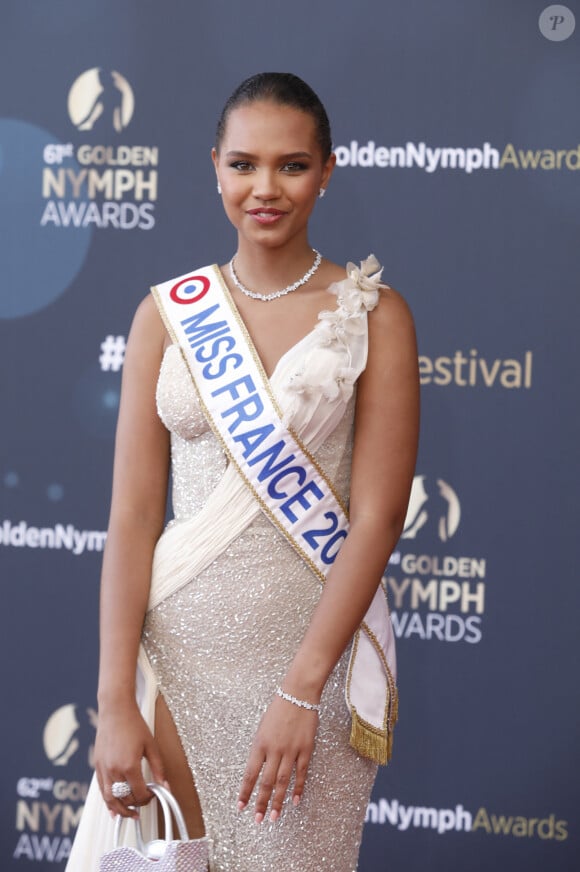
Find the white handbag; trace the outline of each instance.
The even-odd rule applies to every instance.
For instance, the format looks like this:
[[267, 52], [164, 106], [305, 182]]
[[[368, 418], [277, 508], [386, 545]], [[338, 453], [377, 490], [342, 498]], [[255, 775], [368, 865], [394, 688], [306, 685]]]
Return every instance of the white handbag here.
[[[184, 818], [177, 801], [167, 789], [157, 783], [148, 783], [147, 787], [155, 796], [162, 808], [164, 821], [164, 837], [144, 842], [139, 819], [129, 819], [118, 815], [115, 822], [114, 841], [114, 848], [102, 856], [99, 868], [100, 872], [177, 872], [207, 872], [209, 859], [209, 843], [207, 837], [190, 840], [188, 836]], [[135, 827], [136, 848], [120, 845], [122, 829], [125, 821], [132, 821]], [[175, 819], [179, 833], [179, 839], [173, 839], [173, 825], [172, 814]]]

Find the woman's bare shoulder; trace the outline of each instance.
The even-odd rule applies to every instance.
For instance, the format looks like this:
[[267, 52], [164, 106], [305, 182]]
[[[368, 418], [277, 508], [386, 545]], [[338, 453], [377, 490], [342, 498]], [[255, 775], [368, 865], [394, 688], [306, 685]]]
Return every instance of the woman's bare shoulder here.
[[134, 344], [140, 344], [145, 343], [156, 346], [168, 344], [169, 338], [162, 318], [152, 295], [148, 294], [138, 305], [133, 318], [130, 334], [130, 341]]
[[164, 324], [153, 296], [149, 293], [141, 300], [136, 309], [133, 319], [133, 324], [138, 325], [140, 329], [145, 330], [161, 332], [165, 330]]
[[403, 295], [388, 285], [380, 289], [377, 306], [370, 312], [369, 321], [369, 332], [376, 333], [409, 331], [414, 334], [414, 320], [411, 310]]
[[323, 263], [324, 267], [324, 278], [329, 282], [336, 282], [344, 280], [346, 277], [346, 265], [341, 265], [332, 261], [324, 259]]

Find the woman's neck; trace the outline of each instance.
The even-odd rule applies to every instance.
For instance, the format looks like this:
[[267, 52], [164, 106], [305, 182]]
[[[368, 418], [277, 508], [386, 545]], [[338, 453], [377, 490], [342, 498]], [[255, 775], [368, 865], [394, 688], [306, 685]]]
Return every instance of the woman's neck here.
[[307, 240], [301, 240], [299, 244], [285, 246], [277, 248], [267, 248], [263, 246], [251, 245], [239, 240], [239, 245], [235, 257], [235, 263], [236, 273], [245, 286], [256, 292], [267, 292], [285, 287], [300, 278], [312, 266], [314, 259], [314, 253]]

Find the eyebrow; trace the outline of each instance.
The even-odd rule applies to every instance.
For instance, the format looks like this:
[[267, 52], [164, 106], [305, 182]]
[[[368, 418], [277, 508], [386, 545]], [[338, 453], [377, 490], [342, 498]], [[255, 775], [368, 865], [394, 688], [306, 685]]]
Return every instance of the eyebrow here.
[[[289, 160], [299, 158], [311, 158], [312, 154], [305, 151], [300, 151], [282, 155], [279, 157], [284, 160]], [[255, 155], [243, 151], [234, 150], [227, 152], [226, 157], [229, 158], [236, 158], [234, 157], [249, 159], [255, 158]]]

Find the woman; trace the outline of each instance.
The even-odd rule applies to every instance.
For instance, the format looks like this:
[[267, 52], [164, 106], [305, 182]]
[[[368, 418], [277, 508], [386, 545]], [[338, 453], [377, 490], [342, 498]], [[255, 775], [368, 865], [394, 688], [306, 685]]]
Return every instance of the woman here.
[[[209, 834], [212, 870], [355, 870], [361, 833], [377, 763], [386, 761], [396, 710], [389, 618], [379, 579], [403, 526], [415, 461], [418, 425], [417, 357], [412, 319], [402, 298], [382, 284], [375, 259], [347, 270], [320, 257], [308, 243], [308, 220], [318, 197], [325, 193], [335, 164], [326, 112], [307, 84], [289, 74], [259, 74], [241, 84], [224, 107], [212, 156], [223, 206], [239, 237], [232, 262], [171, 281], [155, 291], [161, 315], [152, 297], [140, 304], [128, 340], [116, 445], [112, 506], [102, 577], [99, 724], [95, 749], [96, 777], [110, 815], [132, 816], [151, 799], [140, 767], [144, 757], [147, 777], [169, 785], [185, 813], [190, 836]], [[88, 828], [100, 840], [107, 828], [95, 822], [94, 785], [68, 869], [89, 869]], [[171, 452], [175, 522], [162, 534]], [[253, 373], [216, 388], [229, 366]], [[311, 510], [320, 522], [296, 535], [291, 524], [306, 525]], [[150, 833], [155, 823], [148, 807], [141, 814]], [[343, 508], [348, 501], [350, 517], [348, 538]]]

